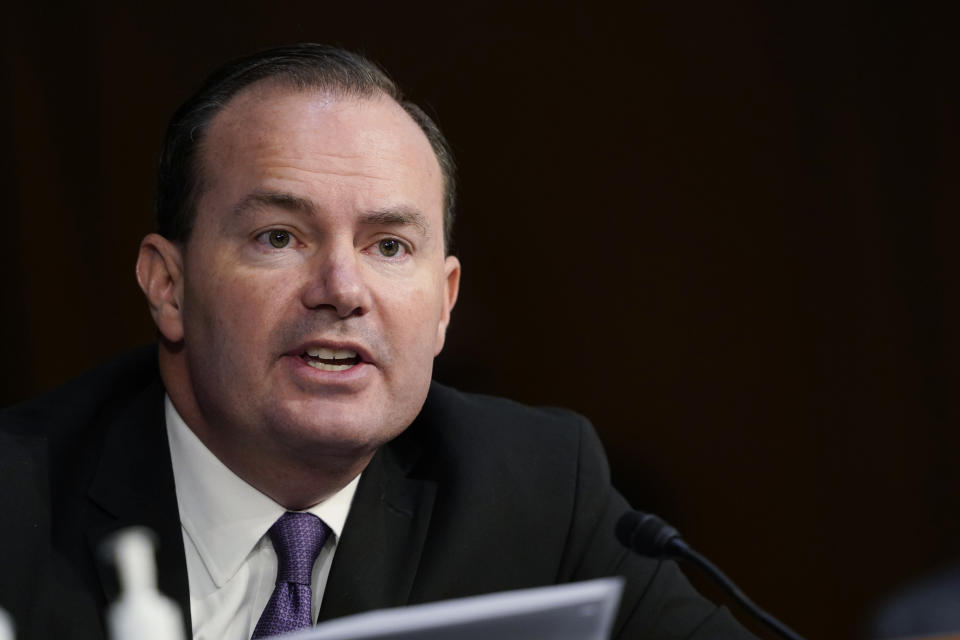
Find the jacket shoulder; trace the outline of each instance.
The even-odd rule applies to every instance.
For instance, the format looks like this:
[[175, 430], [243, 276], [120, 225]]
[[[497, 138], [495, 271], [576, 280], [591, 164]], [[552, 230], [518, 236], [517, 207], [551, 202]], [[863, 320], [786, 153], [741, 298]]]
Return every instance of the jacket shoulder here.
[[603, 496], [609, 489], [609, 472], [602, 446], [589, 421], [573, 411], [550, 407], [531, 407], [508, 399], [464, 392], [434, 383], [419, 417], [401, 438], [419, 449], [420, 471], [427, 477], [440, 480], [443, 487], [463, 505], [485, 504], [509, 521], [536, 513], [561, 520], [569, 518], [583, 489], [588, 486]]
[[533, 472], [543, 476], [552, 472], [570, 473], [577, 467], [580, 456], [586, 451], [605, 460], [600, 443], [589, 420], [573, 411], [556, 407], [534, 407], [501, 397], [465, 392], [434, 382], [419, 416], [409, 430], [411, 436], [447, 466], [477, 473], [502, 471], [523, 476]]
[[543, 444], [541, 438], [546, 435], [551, 438], [576, 439], [584, 428], [592, 429], [589, 422], [584, 416], [565, 408], [546, 406], [530, 406], [507, 398], [461, 391], [434, 381], [420, 416], [422, 421], [454, 437], [469, 433], [500, 443], [505, 438], [511, 441], [529, 439]]
[[41, 435], [53, 437], [116, 410], [128, 399], [137, 395], [158, 381], [157, 349], [154, 345], [135, 349], [111, 360], [45, 393], [0, 411], [0, 432], [30, 436]]

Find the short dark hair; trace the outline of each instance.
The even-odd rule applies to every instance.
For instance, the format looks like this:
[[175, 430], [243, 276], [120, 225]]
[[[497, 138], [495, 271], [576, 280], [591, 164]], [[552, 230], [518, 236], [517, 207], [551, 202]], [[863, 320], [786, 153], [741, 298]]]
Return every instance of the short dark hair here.
[[227, 63], [212, 73], [195, 93], [178, 108], [168, 125], [161, 154], [155, 204], [158, 232], [174, 242], [187, 242], [193, 227], [196, 204], [202, 189], [202, 168], [198, 162], [198, 151], [211, 121], [237, 93], [260, 80], [271, 79], [286, 83], [300, 90], [313, 88], [331, 92], [339, 96], [365, 98], [383, 94], [397, 102], [416, 122], [428, 139], [442, 171], [444, 194], [444, 238], [446, 250], [450, 252], [455, 203], [456, 169], [451, 148], [437, 125], [421, 108], [406, 99], [394, 81], [379, 66], [360, 55], [334, 46], [306, 43], [271, 48]]

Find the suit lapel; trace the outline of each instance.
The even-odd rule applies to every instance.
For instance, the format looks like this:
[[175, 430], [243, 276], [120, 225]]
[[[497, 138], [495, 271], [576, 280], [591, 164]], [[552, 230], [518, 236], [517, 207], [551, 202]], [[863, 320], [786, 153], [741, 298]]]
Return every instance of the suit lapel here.
[[433, 482], [412, 477], [411, 472], [420, 455], [419, 445], [410, 433], [411, 429], [379, 450], [363, 473], [343, 532], [338, 544], [319, 615], [321, 621], [370, 610], [404, 605], [408, 603], [427, 533], [436, 487]]
[[[399, 437], [381, 448], [364, 471], [337, 549], [319, 616], [321, 621], [375, 609], [406, 605], [409, 601], [432, 513], [436, 483], [413, 476], [413, 470], [421, 455], [414, 425]], [[113, 418], [107, 426], [100, 461], [88, 491], [89, 502], [82, 518], [83, 533], [94, 558], [102, 558], [100, 550], [105, 539], [123, 527], [138, 525], [150, 528], [158, 537], [158, 581], [161, 592], [174, 599], [182, 610], [187, 638], [191, 629], [188, 577], [171, 462], [163, 414], [163, 388], [159, 378]], [[102, 562], [95, 562], [106, 601], [117, 597], [116, 569]]]
[[[94, 558], [101, 558], [103, 541], [119, 529], [134, 525], [147, 526], [157, 537], [158, 586], [161, 592], [175, 600], [182, 611], [188, 638], [190, 626], [189, 590], [178, 508], [163, 413], [163, 387], [158, 378], [110, 422], [107, 429], [100, 462], [88, 493], [91, 504], [84, 519], [86, 538]], [[117, 595], [116, 569], [108, 563], [98, 562], [97, 566], [104, 594], [108, 601]]]

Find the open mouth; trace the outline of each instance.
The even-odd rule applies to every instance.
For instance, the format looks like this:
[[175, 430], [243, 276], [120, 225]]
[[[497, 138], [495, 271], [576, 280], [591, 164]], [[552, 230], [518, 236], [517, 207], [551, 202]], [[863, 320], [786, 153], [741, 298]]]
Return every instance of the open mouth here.
[[351, 350], [341, 349], [319, 348], [311, 348], [302, 353], [300, 357], [309, 365], [317, 369], [325, 371], [341, 371], [346, 370], [360, 363], [361, 359], [357, 353]]

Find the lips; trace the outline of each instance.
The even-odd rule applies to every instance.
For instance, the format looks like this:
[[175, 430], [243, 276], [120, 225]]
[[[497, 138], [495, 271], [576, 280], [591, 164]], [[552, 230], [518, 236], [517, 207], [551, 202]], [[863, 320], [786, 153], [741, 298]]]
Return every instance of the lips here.
[[310, 347], [300, 354], [301, 358], [310, 366], [323, 371], [343, 371], [352, 368], [363, 361], [360, 355], [354, 350], [342, 348]]

